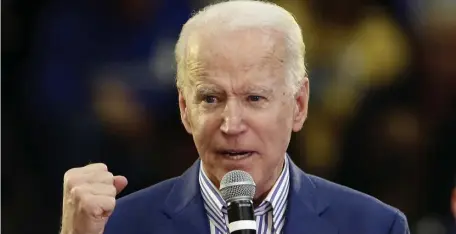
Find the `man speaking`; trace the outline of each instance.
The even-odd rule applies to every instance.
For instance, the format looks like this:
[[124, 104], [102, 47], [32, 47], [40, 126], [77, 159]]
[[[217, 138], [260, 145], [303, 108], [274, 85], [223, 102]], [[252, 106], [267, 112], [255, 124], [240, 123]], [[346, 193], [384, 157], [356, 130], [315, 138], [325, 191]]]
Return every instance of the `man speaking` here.
[[208, 6], [190, 19], [183, 27], [176, 49], [178, 99], [182, 122], [187, 132], [192, 135], [200, 158], [184, 174], [131, 194], [116, 201], [115, 196], [128, 184], [125, 177], [112, 175], [105, 164], [93, 164], [80, 168], [69, 169], [64, 177], [64, 196], [61, 234], [153, 234], [157, 233], [216, 234], [238, 233], [343, 234], [400, 234], [409, 233], [406, 218], [400, 211], [364, 194], [305, 173], [292, 162], [286, 152], [292, 132], [300, 131], [307, 116], [309, 93], [309, 81], [306, 75], [304, 55], [305, 49], [300, 28], [290, 13], [274, 4], [257, 1], [231, 1]]

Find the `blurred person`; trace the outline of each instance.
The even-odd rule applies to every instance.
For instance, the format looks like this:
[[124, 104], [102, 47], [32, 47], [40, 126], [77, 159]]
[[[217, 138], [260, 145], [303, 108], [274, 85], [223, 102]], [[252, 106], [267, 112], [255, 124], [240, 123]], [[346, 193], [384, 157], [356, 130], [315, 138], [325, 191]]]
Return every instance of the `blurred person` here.
[[27, 90], [28, 110], [28, 119], [34, 124], [29, 134], [33, 140], [35, 156], [29, 159], [40, 168], [47, 168], [37, 173], [44, 176], [48, 188], [55, 191], [45, 196], [51, 201], [62, 198], [53, 196], [58, 193], [60, 182], [59, 176], [71, 165], [83, 165], [93, 161], [108, 161], [114, 171], [121, 171], [129, 176], [132, 185], [129, 189], [137, 188], [168, 177], [168, 171], [150, 170], [151, 163], [145, 163], [145, 160], [162, 160], [160, 152], [153, 151], [149, 139], [154, 137], [154, 126], [162, 124], [173, 117], [178, 119], [179, 115], [172, 107], [175, 102], [174, 73], [173, 67], [166, 65], [173, 62], [173, 42], [177, 39], [181, 26], [188, 18], [191, 12], [190, 1], [153, 1], [139, 0], [91, 1], [50, 1], [43, 10], [36, 21], [36, 28], [29, 63]]
[[392, 83], [394, 78], [405, 68], [409, 61], [409, 49], [405, 36], [396, 23], [384, 9], [371, 0], [350, 0], [346, 1], [312, 0], [295, 1], [291, 0], [276, 0], [275, 2], [292, 12], [298, 22], [306, 33], [303, 36], [306, 43], [310, 77], [314, 77], [313, 88], [313, 97], [310, 101], [309, 108], [313, 114], [307, 122], [307, 127], [297, 136], [294, 148], [300, 156], [302, 165], [312, 172], [327, 178], [334, 178], [340, 161], [341, 143], [341, 134], [346, 123], [352, 118], [357, 106], [368, 90], [372, 87], [385, 87]]
[[246, 171], [252, 176], [256, 186], [254, 198], [257, 233], [311, 233], [330, 234], [341, 233], [402, 234], [409, 233], [405, 215], [400, 211], [369, 196], [304, 172], [296, 166], [286, 152], [292, 132], [300, 131], [306, 119], [309, 95], [309, 81], [306, 74], [304, 55], [305, 48], [300, 28], [289, 12], [275, 5], [259, 1], [231, 1], [208, 6], [196, 14], [184, 25], [175, 49], [177, 68], [177, 83], [180, 115], [185, 129], [192, 137], [200, 158], [182, 175], [162, 182], [126, 196], [116, 201], [115, 196], [127, 186], [127, 178], [118, 175], [114, 176], [105, 164], [97, 163], [68, 170], [65, 174], [62, 225], [62, 234], [71, 233], [228, 233], [227, 208], [218, 190], [222, 178], [227, 172], [237, 169]]
[[[171, 139], [185, 139], [186, 134], [170, 134], [180, 125], [164, 127], [168, 123], [179, 119], [178, 112], [172, 108], [176, 105], [173, 67], [168, 65], [173, 62], [173, 45], [178, 36], [181, 26], [188, 18], [191, 12], [190, 2], [181, 0], [165, 1], [161, 0], [149, 1], [142, 0], [52, 1], [48, 2], [35, 20], [34, 28], [31, 38], [31, 50], [24, 69], [27, 79], [24, 83], [24, 98], [28, 102], [24, 118], [31, 126], [27, 133], [30, 142], [26, 142], [27, 152], [25, 161], [29, 166], [28, 174], [43, 182], [40, 189], [35, 191], [37, 200], [36, 206], [41, 207], [30, 211], [30, 216], [38, 216], [55, 221], [48, 226], [54, 227], [54, 232], [58, 231], [61, 206], [54, 201], [62, 199], [61, 186], [61, 176], [70, 166], [83, 165], [95, 161], [108, 162], [112, 171], [128, 176], [130, 185], [119, 197], [150, 184], [179, 174], [175, 171], [154, 165], [167, 165], [166, 155], [174, 155], [177, 159], [184, 151], [192, 153], [191, 140], [183, 141], [181, 149], [167, 143]], [[29, 225], [37, 232], [51, 229], [42, 227], [42, 222], [38, 225]], [[190, 165], [182, 156], [182, 165], [177, 165], [175, 170]], [[12, 208], [22, 210], [19, 205]], [[160, 137], [154, 137], [159, 130]], [[45, 209], [47, 215], [41, 215]]]
[[368, 89], [372, 86], [386, 86], [390, 84], [397, 74], [403, 71], [409, 60], [409, 50], [405, 36], [387, 12], [372, 0], [350, 0], [342, 2], [326, 0], [309, 0], [299, 1], [277, 0], [275, 2], [292, 12], [303, 29], [313, 33], [303, 35], [307, 48], [308, 64], [313, 67], [310, 72], [319, 78], [315, 93], [315, 99], [310, 103], [323, 104], [322, 108], [326, 108], [329, 113], [340, 117], [350, 115], [352, 108], [348, 106], [355, 103], [355, 99], [362, 97], [363, 90]]
[[456, 56], [456, 19], [455, 15], [456, 3], [451, 4], [447, 1], [431, 1], [429, 6], [409, 9], [419, 14], [414, 20], [414, 44], [416, 48], [414, 60], [408, 71], [398, 76], [397, 81], [391, 86], [372, 90], [360, 106], [355, 118], [349, 124], [344, 135], [344, 144], [342, 168], [340, 183], [362, 190], [398, 207], [407, 214], [413, 232], [420, 233], [430, 233], [422, 230], [430, 220], [445, 228], [453, 226], [453, 218], [448, 203], [454, 184], [452, 179], [456, 171], [456, 154], [454, 146], [456, 135], [456, 67], [454, 63]]

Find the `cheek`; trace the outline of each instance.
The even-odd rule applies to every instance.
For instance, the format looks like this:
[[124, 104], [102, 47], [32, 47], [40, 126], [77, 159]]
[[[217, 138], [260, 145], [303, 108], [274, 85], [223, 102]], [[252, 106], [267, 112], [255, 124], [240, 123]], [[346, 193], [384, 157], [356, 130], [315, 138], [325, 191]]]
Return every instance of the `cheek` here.
[[206, 114], [196, 108], [191, 110], [191, 115], [190, 119], [192, 126], [193, 133], [193, 137], [195, 141], [196, 146], [199, 150], [203, 150], [210, 144], [212, 137], [215, 133], [218, 128], [216, 121], [210, 114]]
[[278, 151], [286, 151], [287, 148], [290, 140], [292, 129], [293, 121], [292, 110], [289, 108], [281, 108], [281, 110], [279, 114], [276, 119], [276, 122], [273, 137], [274, 135], [274, 140], [278, 143], [275, 143], [276, 146]]
[[276, 131], [277, 131], [283, 134], [291, 134], [291, 130], [293, 121], [293, 115], [292, 113], [293, 111], [289, 103], [283, 102], [280, 107], [276, 116], [275, 120]]
[[192, 129], [195, 134], [199, 134], [204, 126], [205, 121], [205, 117], [200, 110], [199, 111], [198, 105], [192, 104], [189, 109], [189, 120], [192, 127]]
[[256, 130], [260, 133], [264, 146], [269, 149], [267, 150], [277, 152], [275, 151], [283, 150], [283, 147], [287, 147], [287, 143], [289, 138], [291, 134], [292, 122], [291, 112], [286, 108], [277, 108], [276, 110], [266, 113], [252, 122], [254, 125]]

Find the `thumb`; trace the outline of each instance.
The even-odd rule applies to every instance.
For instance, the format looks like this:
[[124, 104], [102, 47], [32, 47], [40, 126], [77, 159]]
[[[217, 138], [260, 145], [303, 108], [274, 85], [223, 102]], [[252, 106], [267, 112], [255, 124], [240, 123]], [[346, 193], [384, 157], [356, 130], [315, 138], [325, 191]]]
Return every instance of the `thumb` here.
[[114, 185], [117, 191], [117, 195], [118, 194], [127, 186], [128, 182], [129, 181], [125, 178], [127, 177], [121, 176], [114, 176]]

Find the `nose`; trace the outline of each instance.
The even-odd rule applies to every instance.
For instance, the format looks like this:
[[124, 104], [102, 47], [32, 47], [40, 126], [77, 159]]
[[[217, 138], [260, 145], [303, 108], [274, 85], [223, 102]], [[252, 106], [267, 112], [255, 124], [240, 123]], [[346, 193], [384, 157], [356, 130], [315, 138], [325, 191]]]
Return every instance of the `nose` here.
[[235, 135], [243, 133], [247, 128], [247, 127], [244, 122], [243, 117], [243, 109], [240, 103], [239, 103], [235, 100], [229, 100], [226, 104], [225, 108], [222, 115], [223, 115], [223, 120], [222, 124], [220, 128], [222, 132], [228, 135]]

